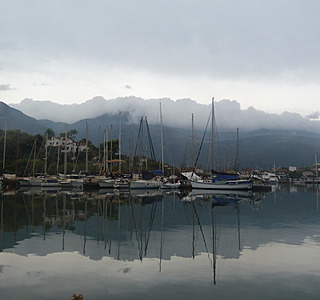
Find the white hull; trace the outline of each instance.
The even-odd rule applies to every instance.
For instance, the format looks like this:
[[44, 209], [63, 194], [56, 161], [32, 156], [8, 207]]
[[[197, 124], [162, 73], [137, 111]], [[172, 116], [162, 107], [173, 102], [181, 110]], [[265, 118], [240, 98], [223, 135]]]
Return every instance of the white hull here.
[[99, 188], [103, 189], [104, 188], [114, 188], [115, 182], [117, 181], [113, 180], [105, 180], [107, 181], [102, 181], [98, 182]]
[[129, 182], [126, 182], [118, 181], [114, 184], [114, 188], [117, 189], [128, 189], [129, 187]]
[[68, 178], [66, 179], [64, 178], [60, 180], [60, 182], [62, 187], [75, 188], [82, 188], [83, 184], [83, 178]]
[[34, 179], [30, 179], [29, 182], [31, 186], [33, 186], [40, 187], [43, 181], [41, 180]]
[[129, 188], [129, 183], [127, 182], [116, 180], [105, 180], [107, 181], [102, 181], [98, 183], [100, 189], [108, 188], [117, 188], [115, 189], [124, 188]]
[[19, 179], [18, 181], [17, 179], [18, 185], [18, 186], [22, 187], [29, 186], [31, 185], [29, 179]]
[[229, 180], [231, 181], [221, 182], [207, 182], [191, 181], [192, 188], [195, 189], [202, 189], [221, 190], [248, 190], [252, 189], [252, 183], [251, 181], [243, 180]]
[[130, 189], [156, 189], [161, 187], [161, 183], [160, 181], [150, 180], [137, 180], [139, 181], [134, 181], [130, 182]]
[[178, 189], [180, 187], [180, 183], [162, 183], [161, 185], [161, 189]]

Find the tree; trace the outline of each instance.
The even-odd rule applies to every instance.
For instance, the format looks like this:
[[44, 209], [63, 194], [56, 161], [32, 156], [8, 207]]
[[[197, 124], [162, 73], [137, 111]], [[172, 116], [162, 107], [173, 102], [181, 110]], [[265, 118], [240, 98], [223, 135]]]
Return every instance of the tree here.
[[63, 137], [64, 138], [66, 134], [67, 138], [68, 138], [74, 141], [76, 140], [76, 136], [78, 132], [76, 129], [72, 129], [66, 133], [64, 132], [60, 133], [60, 137]]
[[44, 134], [47, 135], [49, 139], [50, 139], [55, 136], [55, 132], [50, 128], [49, 128], [45, 130]]
[[76, 136], [78, 132], [76, 129], [71, 129], [68, 133], [67, 131], [67, 135], [70, 139], [75, 140], [76, 138]]

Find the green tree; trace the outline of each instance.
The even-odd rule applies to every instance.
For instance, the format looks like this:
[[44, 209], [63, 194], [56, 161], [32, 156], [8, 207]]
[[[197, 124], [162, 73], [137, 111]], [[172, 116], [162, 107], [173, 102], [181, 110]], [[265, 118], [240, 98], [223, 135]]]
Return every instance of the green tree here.
[[67, 132], [68, 133], [62, 132], [60, 133], [60, 137], [64, 138], [66, 134], [67, 138], [69, 138], [74, 141], [76, 140], [76, 136], [78, 133], [79, 132], [75, 129], [71, 129], [71, 130]]
[[77, 133], [78, 135], [78, 131], [75, 129], [71, 129], [71, 130], [67, 132], [67, 135], [70, 139], [75, 140], [76, 138]]
[[50, 128], [49, 128], [45, 130], [44, 135], [47, 135], [49, 139], [50, 139], [55, 136], [55, 132]]

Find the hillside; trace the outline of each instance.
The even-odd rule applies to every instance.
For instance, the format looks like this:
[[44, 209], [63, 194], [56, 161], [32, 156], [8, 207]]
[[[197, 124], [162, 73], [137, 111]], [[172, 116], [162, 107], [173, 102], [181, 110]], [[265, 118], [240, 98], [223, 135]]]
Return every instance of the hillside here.
[[20, 111], [11, 107], [4, 103], [0, 101], [0, 117], [3, 121], [0, 122], [0, 128], [3, 129], [5, 128], [5, 124], [4, 120], [8, 121], [7, 122], [7, 129], [13, 129], [11, 130], [19, 129], [23, 131], [28, 133], [33, 134], [43, 133], [46, 129], [35, 119], [26, 115]]

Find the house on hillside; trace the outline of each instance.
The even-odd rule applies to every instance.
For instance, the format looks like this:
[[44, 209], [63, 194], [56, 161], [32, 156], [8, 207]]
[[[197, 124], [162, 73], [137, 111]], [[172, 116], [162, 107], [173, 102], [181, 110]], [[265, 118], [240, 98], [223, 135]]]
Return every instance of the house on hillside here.
[[86, 150], [86, 145], [83, 143], [78, 143], [69, 138], [59, 137], [52, 137], [52, 138], [47, 140], [46, 145], [46, 146], [53, 147], [59, 147], [61, 150], [61, 152], [67, 151], [68, 152], [77, 152], [77, 151], [81, 152]]

